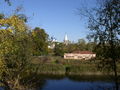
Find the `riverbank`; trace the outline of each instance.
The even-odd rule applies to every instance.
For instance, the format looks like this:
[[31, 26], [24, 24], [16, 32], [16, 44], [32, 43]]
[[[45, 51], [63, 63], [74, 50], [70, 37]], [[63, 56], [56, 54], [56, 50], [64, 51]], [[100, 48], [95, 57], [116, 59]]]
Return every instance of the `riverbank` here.
[[[55, 74], [57, 75], [49, 74], [39, 74], [31, 73], [33, 74], [26, 75], [23, 79], [21, 83], [24, 85], [24, 88], [20, 89], [21, 90], [45, 90], [43, 89], [47, 84], [48, 86], [48, 81], [53, 81], [51, 84], [51, 85], [56, 86], [54, 83], [55, 80], [56, 83], [61, 83], [59, 82], [64, 81], [63, 83], [65, 82], [63, 85], [65, 85], [64, 87], [66, 87], [66, 85], [65, 84], [67, 84], [68, 86], [69, 84], [69, 88], [71, 86], [70, 83], [69, 82], [74, 82], [75, 84], [78, 83], [80, 84], [76, 87], [78, 87], [81, 83], [86, 83], [90, 82], [93, 86], [93, 83], [99, 84], [97, 83], [100, 82], [102, 83], [100, 84], [105, 83], [112, 83], [114, 86], [113, 76], [99, 75], [59, 75]], [[4, 88], [6, 87], [0, 87], [0, 90], [5, 90]], [[82, 88], [78, 89], [72, 89], [75, 90], [81, 90]], [[58, 84], [57, 88], [58, 87], [60, 87], [60, 84]], [[68, 83], [66, 83], [66, 81], [66, 80], [69, 81]], [[49, 89], [52, 90], [53, 90], [53, 88]], [[59, 89], [54, 89], [57, 90]], [[62, 90], [61, 88], [60, 90]], [[104, 90], [103, 88], [102, 90]], [[111, 90], [113, 90], [112, 88]]]
[[[31, 68], [31, 72], [37, 71], [38, 74], [54, 74], [52, 75], [56, 74], [65, 75], [65, 74], [72, 75], [106, 75], [110, 74], [111, 75], [113, 74], [110, 70], [104, 69], [98, 67], [98, 61], [92, 60], [86, 60], [88, 61], [82, 60], [64, 60], [63, 58], [59, 57], [35, 57], [32, 62]], [[120, 73], [120, 70], [119, 71]]]

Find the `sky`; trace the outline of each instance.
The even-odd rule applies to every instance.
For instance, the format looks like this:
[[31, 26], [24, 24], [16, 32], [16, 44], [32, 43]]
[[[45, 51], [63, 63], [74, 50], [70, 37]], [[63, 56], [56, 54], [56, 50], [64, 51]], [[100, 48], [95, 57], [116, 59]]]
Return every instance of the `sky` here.
[[84, 40], [89, 33], [89, 29], [87, 27], [87, 21], [86, 23], [85, 19], [81, 18], [79, 14], [78, 8], [81, 8], [83, 6], [87, 6], [89, 8], [95, 5], [95, 0], [11, 0], [12, 2], [12, 6], [8, 6], [7, 3], [3, 2], [5, 1], [3, 0], [1, 1], [0, 2], [0, 12], [5, 14], [7, 15], [11, 15], [17, 7], [22, 6], [23, 8], [21, 12], [25, 14], [28, 18], [28, 23], [27, 23], [31, 28], [38, 27], [45, 29], [45, 31], [49, 34], [50, 38], [51, 36], [56, 38], [59, 41], [63, 41], [65, 34], [69, 35], [68, 36], [68, 39], [73, 42], [73, 41], [75, 42], [79, 39], [84, 38]]

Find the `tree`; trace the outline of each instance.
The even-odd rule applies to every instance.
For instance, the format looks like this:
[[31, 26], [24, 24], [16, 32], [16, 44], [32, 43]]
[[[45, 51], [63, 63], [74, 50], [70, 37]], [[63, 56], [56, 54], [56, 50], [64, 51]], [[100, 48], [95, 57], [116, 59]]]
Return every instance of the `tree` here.
[[79, 45], [76, 43], [71, 43], [67, 45], [66, 48], [66, 53], [71, 53], [75, 51], [79, 50]]
[[95, 52], [96, 43], [92, 42], [88, 42], [86, 45], [86, 50], [90, 51]]
[[85, 14], [81, 14], [88, 18], [88, 28], [93, 32], [88, 36], [93, 39], [94, 39], [94, 40], [97, 44], [97, 49], [95, 50], [99, 50], [98, 55], [99, 58], [101, 58], [102, 62], [106, 68], [107, 67], [109, 69], [111, 68], [114, 73], [115, 79], [114, 77], [116, 84], [116, 90], [118, 90], [118, 81], [117, 66], [117, 62], [120, 58], [119, 50], [118, 50], [120, 46], [120, 15], [120, 0], [102, 0], [102, 1], [99, 6], [96, 6], [98, 7], [91, 9], [93, 10], [85, 10], [86, 12]]
[[31, 35], [33, 43], [33, 55], [37, 55], [38, 56], [43, 55], [47, 55], [48, 53], [48, 35], [45, 31], [44, 29], [39, 29], [41, 28], [37, 27], [32, 31], [32, 35]]
[[11, 4], [10, 0], [3, 0], [9, 4], [7, 5], [11, 5]]
[[80, 51], [86, 50], [86, 41], [83, 39], [79, 39], [77, 44]]
[[65, 44], [61, 43], [56, 43], [55, 46], [54, 50], [54, 54], [57, 56], [59, 56], [63, 57], [65, 52], [65, 46], [66, 48]]
[[1, 19], [5, 18], [4, 14], [0, 13], [0, 19]]
[[31, 49], [30, 39], [27, 33], [27, 29], [28, 30], [23, 20], [19, 19], [16, 15], [7, 18], [1, 19], [0, 20], [0, 72], [0, 83], [4, 83], [2, 84], [8, 88], [6, 89], [13, 90], [20, 88], [20, 81], [23, 75], [26, 71], [29, 65], [30, 65]]

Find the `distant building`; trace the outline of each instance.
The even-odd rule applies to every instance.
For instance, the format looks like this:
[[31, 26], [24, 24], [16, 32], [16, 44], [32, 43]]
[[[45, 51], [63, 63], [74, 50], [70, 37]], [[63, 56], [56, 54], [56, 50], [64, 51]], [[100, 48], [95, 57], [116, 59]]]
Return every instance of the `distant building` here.
[[50, 38], [52, 39], [48, 42], [50, 42], [48, 46], [48, 48], [53, 49], [54, 49], [56, 44], [63, 43], [66, 45], [67, 45], [71, 42], [68, 40], [68, 38], [67, 34], [65, 34], [63, 42], [58, 42], [57, 39], [56, 39], [53, 37]]
[[49, 46], [48, 44], [48, 48], [53, 49], [55, 48], [55, 43], [57, 43], [57, 40], [55, 38], [51, 38], [53, 39], [51, 40]]
[[69, 42], [67, 34], [65, 34], [64, 40], [64, 44], [67, 45], [69, 44]]
[[65, 53], [64, 55], [64, 59], [81, 59], [88, 60], [92, 58], [96, 57], [96, 54], [92, 52], [88, 51], [76, 51], [72, 53]]
[[47, 47], [50, 49], [54, 49], [55, 47], [55, 43], [53, 43]]

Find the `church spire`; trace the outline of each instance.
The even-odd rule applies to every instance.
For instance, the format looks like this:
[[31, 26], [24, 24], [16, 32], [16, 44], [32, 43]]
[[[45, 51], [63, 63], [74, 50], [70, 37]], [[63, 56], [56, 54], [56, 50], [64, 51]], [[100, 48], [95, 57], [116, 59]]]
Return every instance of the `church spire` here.
[[64, 44], [68, 45], [68, 40], [69, 42], [67, 34], [65, 34], [64, 40]]
[[67, 34], [65, 34], [64, 41], [68, 41], [68, 38]]

